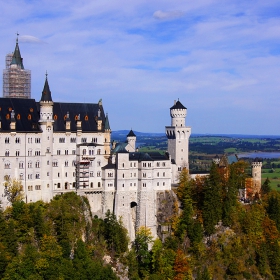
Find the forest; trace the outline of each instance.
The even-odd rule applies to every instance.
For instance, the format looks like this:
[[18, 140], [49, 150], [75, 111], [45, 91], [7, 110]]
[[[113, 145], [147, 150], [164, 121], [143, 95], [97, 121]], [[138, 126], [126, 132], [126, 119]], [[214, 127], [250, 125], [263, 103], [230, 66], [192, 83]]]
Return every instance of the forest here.
[[213, 163], [208, 177], [197, 177], [191, 180], [186, 169], [181, 170], [179, 186], [175, 190], [177, 197], [173, 206], [173, 214], [167, 222], [171, 227], [168, 237], [163, 240], [153, 239], [148, 228], [142, 227], [138, 228], [135, 239], [131, 244], [121, 220], [117, 220], [113, 213], [107, 212], [105, 220], [91, 214], [90, 207], [86, 198], [78, 196], [73, 192], [57, 196], [49, 203], [40, 202], [23, 203], [21, 191], [13, 183], [8, 185], [7, 191], [11, 206], [0, 212], [0, 278], [5, 280], [10, 279], [125, 279], [137, 280], [144, 279], [154, 280], [171, 279], [175, 280], [192, 279], [202, 280], [219, 279], [280, 279], [280, 194], [270, 188], [269, 178], [263, 183], [260, 195], [251, 190], [250, 200], [245, 203], [239, 200], [238, 193], [239, 186], [246, 186], [246, 162], [240, 161], [222, 169]]

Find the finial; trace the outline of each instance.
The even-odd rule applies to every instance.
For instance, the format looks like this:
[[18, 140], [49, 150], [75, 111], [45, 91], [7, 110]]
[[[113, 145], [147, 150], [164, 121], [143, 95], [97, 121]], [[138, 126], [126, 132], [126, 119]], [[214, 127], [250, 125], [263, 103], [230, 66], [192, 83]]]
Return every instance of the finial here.
[[46, 80], [48, 75], [47, 71], [47, 69], [45, 74], [46, 76]]
[[16, 36], [17, 34], [16, 43], [18, 43], [18, 39], [19, 33], [17, 31]]

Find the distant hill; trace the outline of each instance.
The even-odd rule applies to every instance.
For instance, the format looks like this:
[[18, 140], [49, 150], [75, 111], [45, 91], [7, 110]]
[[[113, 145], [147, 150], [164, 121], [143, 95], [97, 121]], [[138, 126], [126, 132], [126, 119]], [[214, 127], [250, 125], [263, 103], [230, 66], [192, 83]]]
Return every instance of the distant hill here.
[[[246, 138], [251, 139], [249, 138], [266, 139], [280, 139], [280, 135], [256, 135], [238, 134], [191, 134], [191, 137], [219, 137], [217, 136], [232, 138]], [[117, 131], [112, 131], [112, 139], [125, 139], [130, 130], [119, 130]], [[165, 136], [165, 133], [160, 133], [142, 132], [134, 131], [135, 135], [141, 137], [160, 137]]]

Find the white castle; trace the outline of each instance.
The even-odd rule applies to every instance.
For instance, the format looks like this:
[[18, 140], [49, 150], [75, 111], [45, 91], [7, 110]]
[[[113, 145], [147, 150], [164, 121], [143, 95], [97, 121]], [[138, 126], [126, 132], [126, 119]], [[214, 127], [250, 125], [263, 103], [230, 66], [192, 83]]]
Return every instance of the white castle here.
[[[145, 226], [151, 229], [153, 236], [157, 236], [156, 203], [156, 197], [158, 192], [171, 190], [171, 185], [177, 182], [178, 172], [184, 166], [188, 167], [188, 148], [191, 129], [185, 126], [185, 121], [187, 109], [177, 100], [170, 109], [171, 125], [166, 127], [166, 133], [168, 140], [168, 152], [164, 155], [157, 153], [144, 153], [136, 151], [136, 137], [132, 130], [127, 134], [127, 143], [111, 143], [111, 132], [108, 115], [105, 115], [101, 99], [97, 104], [54, 102], [46, 75], [45, 82], [40, 101], [24, 97], [13, 98], [9, 97], [0, 98], [0, 141], [1, 145], [0, 156], [0, 193], [3, 209], [9, 204], [4, 194], [4, 182], [9, 179], [17, 179], [21, 181], [24, 191], [24, 202], [34, 202], [40, 200], [49, 202], [54, 196], [73, 191], [88, 198], [93, 213], [103, 218], [108, 210], [115, 213], [118, 218], [122, 217], [122, 221], [128, 230], [131, 240], [135, 238], [135, 232], [139, 226]], [[18, 41], [17, 48], [19, 53]]]

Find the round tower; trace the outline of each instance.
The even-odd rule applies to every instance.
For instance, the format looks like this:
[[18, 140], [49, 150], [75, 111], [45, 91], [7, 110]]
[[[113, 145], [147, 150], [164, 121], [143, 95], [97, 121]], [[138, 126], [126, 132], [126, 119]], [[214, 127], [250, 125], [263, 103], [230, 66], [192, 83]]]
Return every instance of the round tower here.
[[187, 114], [187, 109], [182, 105], [180, 101], [176, 101], [175, 99], [174, 104], [174, 106], [170, 108], [171, 124], [171, 126], [178, 127], [185, 127], [185, 121]]
[[136, 136], [132, 130], [133, 129], [131, 129], [127, 136], [127, 142], [128, 144], [126, 148], [128, 151], [129, 152], [135, 152], [136, 146]]
[[257, 159], [255, 159], [252, 163], [251, 165], [252, 169], [253, 188], [254, 191], [252, 192], [256, 193], [260, 193], [261, 189], [261, 176], [262, 162], [261, 162]]

